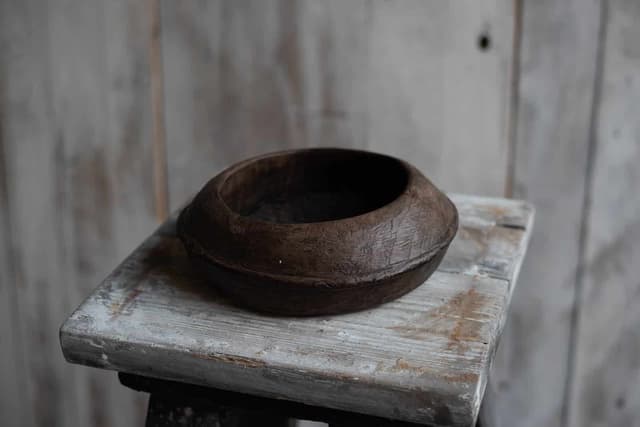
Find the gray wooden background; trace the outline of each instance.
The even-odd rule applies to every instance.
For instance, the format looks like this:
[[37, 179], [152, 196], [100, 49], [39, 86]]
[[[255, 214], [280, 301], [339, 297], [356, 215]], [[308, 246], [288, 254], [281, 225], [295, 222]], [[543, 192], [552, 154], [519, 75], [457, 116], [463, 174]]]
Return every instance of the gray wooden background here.
[[129, 0], [0, 0], [0, 416], [5, 426], [142, 426], [144, 398], [119, 386], [114, 374], [65, 364], [58, 345], [58, 327], [103, 276], [166, 216], [222, 167], [247, 156], [281, 148], [315, 146], [351, 146], [387, 152], [408, 159], [447, 191], [525, 198], [537, 206], [537, 224], [482, 411], [495, 426], [640, 426], [640, 167], [640, 0], [322, 0], [189, 1]]

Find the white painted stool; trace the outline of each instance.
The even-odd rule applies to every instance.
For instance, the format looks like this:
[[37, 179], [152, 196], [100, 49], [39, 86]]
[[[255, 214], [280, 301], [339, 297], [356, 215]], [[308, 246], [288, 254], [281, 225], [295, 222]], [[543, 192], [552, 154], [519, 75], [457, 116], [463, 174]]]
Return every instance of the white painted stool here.
[[337, 425], [404, 425], [473, 426], [476, 422], [490, 367], [505, 320], [511, 296], [532, 228], [533, 209], [522, 201], [452, 195], [460, 215], [460, 229], [440, 267], [425, 284], [397, 300], [374, 309], [346, 315], [308, 318], [282, 318], [265, 316], [234, 307], [194, 275], [174, 227], [175, 215], [128, 257], [63, 324], [60, 335], [63, 352], [69, 362], [119, 371], [124, 385], [152, 393], [147, 425], [173, 425], [183, 421], [187, 425], [206, 425], [213, 421], [226, 425], [282, 425], [288, 417], [321, 420]]

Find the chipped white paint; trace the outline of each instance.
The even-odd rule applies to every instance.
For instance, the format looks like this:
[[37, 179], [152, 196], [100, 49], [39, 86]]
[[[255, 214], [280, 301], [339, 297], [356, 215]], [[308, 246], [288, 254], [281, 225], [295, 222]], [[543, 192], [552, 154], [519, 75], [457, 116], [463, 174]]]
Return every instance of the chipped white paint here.
[[[475, 422], [486, 383], [488, 370], [506, 314], [518, 267], [524, 255], [532, 224], [532, 210], [524, 202], [452, 196], [460, 211], [461, 228], [439, 270], [422, 286], [397, 300], [374, 309], [346, 315], [309, 318], [281, 318], [258, 315], [232, 306], [193, 274], [181, 244], [175, 236], [173, 218], [163, 226], [115, 270], [63, 325], [61, 335], [63, 351], [69, 361], [115, 370], [175, 380], [272, 397], [285, 398], [311, 404], [430, 424], [468, 426]], [[94, 342], [104, 343], [98, 349]]]

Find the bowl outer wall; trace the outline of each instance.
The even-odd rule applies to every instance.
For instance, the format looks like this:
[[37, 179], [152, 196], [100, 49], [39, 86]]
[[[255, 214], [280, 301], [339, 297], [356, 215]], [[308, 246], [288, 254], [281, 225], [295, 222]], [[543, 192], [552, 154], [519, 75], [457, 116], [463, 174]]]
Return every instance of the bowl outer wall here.
[[395, 276], [423, 264], [451, 242], [457, 229], [458, 219], [457, 210], [451, 201], [414, 167], [400, 160], [408, 171], [408, 182], [404, 191], [393, 201], [382, 207], [358, 216], [323, 222], [286, 224], [269, 222], [240, 215], [229, 208], [220, 195], [220, 190], [227, 177], [248, 164], [270, 156], [282, 156], [292, 152], [271, 154], [248, 160], [232, 166], [210, 180], [181, 214], [178, 221], [178, 233], [190, 254], [204, 259], [222, 268], [253, 276], [261, 276], [273, 280], [327, 288], [356, 286]]

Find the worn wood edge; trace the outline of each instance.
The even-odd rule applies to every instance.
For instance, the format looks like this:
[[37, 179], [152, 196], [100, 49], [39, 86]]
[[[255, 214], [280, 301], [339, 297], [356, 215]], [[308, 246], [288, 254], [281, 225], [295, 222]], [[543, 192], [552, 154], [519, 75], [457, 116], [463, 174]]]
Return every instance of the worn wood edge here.
[[515, 216], [506, 216], [498, 215], [498, 221], [493, 221], [494, 225], [510, 228], [519, 228], [525, 230], [529, 230], [531, 225], [530, 217], [534, 214], [535, 210], [533, 205], [525, 200], [494, 197], [477, 196], [454, 193], [447, 193], [447, 195], [455, 204], [459, 211], [464, 211], [460, 206], [463, 206], [472, 204], [478, 208], [480, 214], [482, 209], [488, 209], [488, 213], [499, 214], [502, 210], [505, 214], [509, 209], [518, 214]]
[[[479, 378], [477, 397], [474, 403], [473, 412], [475, 415], [471, 425], [476, 425], [480, 414], [480, 410], [486, 389], [489, 382], [494, 359], [500, 343], [501, 335], [507, 320], [513, 294], [524, 258], [524, 256], [519, 256], [512, 270], [512, 280], [505, 280], [508, 284], [509, 289], [506, 295], [506, 301], [499, 320], [492, 335], [493, 340], [490, 350], [490, 354], [488, 358], [489, 363], [484, 369]], [[527, 221], [526, 230], [530, 231], [524, 234], [519, 247], [520, 253], [526, 252], [531, 236], [531, 231], [534, 221], [535, 212], [532, 206], [528, 204], [531, 213]]]
[[[142, 363], [138, 369], [132, 369], [139, 360], [132, 361], [126, 355], [118, 354], [119, 350], [134, 345], [140, 352], [140, 360], [145, 360], [145, 354], [148, 350], [168, 352], [171, 356], [188, 354], [178, 348], [164, 348], [152, 343], [123, 342], [116, 339], [98, 335], [78, 326], [73, 318], [76, 312], [80, 312], [86, 304], [91, 304], [91, 295], [60, 328], [60, 341], [65, 358], [68, 362], [171, 380], [185, 381], [176, 371], [175, 376], [157, 373], [148, 367], [152, 364]], [[516, 262], [511, 270], [512, 280], [487, 276], [492, 280], [505, 282], [507, 289], [505, 293], [506, 303], [494, 330], [490, 333], [491, 343], [487, 348], [487, 363], [478, 374], [474, 392], [469, 396], [468, 389], [456, 388], [445, 382], [438, 384], [431, 382], [429, 388], [448, 391], [446, 400], [451, 399], [459, 405], [447, 409], [462, 423], [474, 423], [478, 416], [491, 365], [506, 318], [508, 304], [513, 290], [511, 284], [517, 278], [523, 257], [516, 257]], [[513, 218], [505, 226], [509, 228], [521, 228], [525, 231], [519, 245], [519, 253], [525, 251], [529, 241], [531, 228], [534, 220], [534, 208], [529, 204], [519, 200], [511, 200], [459, 195], [451, 195], [452, 200], [457, 203], [470, 203], [485, 207], [495, 205], [523, 211], [521, 217]], [[387, 415], [394, 407], [389, 408], [385, 411], [378, 403], [363, 407], [356, 402], [346, 403], [339, 399], [314, 398], [310, 400], [296, 400], [302, 402], [382, 416]], [[153, 246], [171, 230], [172, 224], [178, 213], [176, 212], [136, 249], [134, 254]], [[231, 355], [222, 355], [221, 359], [214, 363], [210, 360], [200, 361], [199, 369], [204, 371], [218, 369], [222, 372], [228, 369], [233, 362]], [[434, 414], [415, 414], [413, 410], [405, 413], [400, 412], [398, 419], [415, 422], [434, 422]], [[357, 378], [344, 378], [340, 381], [346, 381], [347, 386], [355, 387], [359, 391], [355, 394], [364, 396], [366, 401], [371, 385], [359, 382]], [[384, 395], [384, 387], [388, 386], [397, 397], [397, 385], [377, 381], [376, 386], [382, 387], [374, 401], [389, 402], [389, 397]], [[255, 394], [281, 398], [295, 399], [300, 397], [301, 393], [285, 397], [250, 386], [244, 391]], [[238, 358], [242, 368], [252, 367], [265, 363], [260, 360], [248, 358]], [[314, 380], [330, 385], [327, 380], [335, 379], [338, 375], [328, 375], [324, 372], [316, 373]], [[286, 376], [291, 370], [283, 371], [281, 367], [257, 366], [273, 373]], [[213, 385], [199, 377], [189, 378], [190, 383], [208, 386]], [[304, 371], [297, 384], [301, 386], [309, 381], [309, 376], [312, 372]], [[415, 397], [416, 390], [404, 391], [400, 395], [406, 401]], [[459, 275], [471, 275], [464, 272], [451, 272], [441, 271], [440, 274]], [[238, 381], [231, 381], [228, 385], [228, 389], [238, 389]], [[423, 399], [430, 396], [428, 390], [419, 390], [418, 393], [424, 392]], [[116, 269], [125, 268], [129, 257]], [[329, 389], [325, 394], [330, 395], [335, 394]], [[102, 341], [96, 345], [96, 339]], [[460, 401], [460, 396], [466, 397]]]
[[[269, 397], [284, 398], [311, 404], [387, 417], [392, 412], [396, 418], [408, 421], [433, 423], [437, 416], [429, 413], [415, 414], [415, 410], [424, 406], [444, 408], [458, 420], [454, 425], [468, 425], [477, 418], [487, 374], [487, 364], [477, 373], [472, 374], [478, 383], [472, 392], [454, 379], [442, 380], [442, 376], [431, 376], [424, 381], [425, 389], [421, 389], [413, 383], [399, 390], [397, 381], [387, 384], [383, 381], [367, 382], [335, 372], [303, 370], [288, 380], [285, 389], [298, 386], [298, 392], [292, 391], [285, 396], [257, 387], [250, 387], [255, 384], [256, 372], [246, 376], [245, 368], [258, 368], [267, 372], [263, 375], [281, 380], [294, 371], [290, 366], [267, 367], [263, 360], [229, 354], [213, 354], [203, 358], [194, 355], [189, 359], [190, 352], [180, 347], [162, 346], [149, 342], [135, 342], [130, 339], [126, 342], [116, 339], [108, 333], [99, 335], [90, 328], [86, 328], [86, 319], [78, 318], [67, 321], [61, 330], [61, 343], [65, 357], [70, 362], [124, 372], [221, 388], [226, 386], [219, 381], [228, 381], [226, 388]], [[330, 386], [340, 386], [339, 391], [344, 393], [344, 386], [357, 388], [349, 391], [350, 397], [358, 399], [343, 402], [344, 394], [341, 399], [299, 399], [310, 381], [327, 385], [322, 395], [329, 396], [337, 394]], [[218, 372], [219, 377], [207, 380], [202, 376], [184, 378], [182, 372], [209, 371]], [[165, 369], [160, 373], [149, 368], [149, 366], [166, 366], [166, 360], [177, 360], [182, 369], [173, 365], [174, 372], [168, 375]], [[482, 360], [486, 360], [492, 354], [496, 341], [496, 328], [489, 336], [490, 344], [483, 353]], [[500, 279], [485, 278], [493, 283], [504, 283], [504, 298], [507, 298], [508, 282]], [[362, 405], [360, 399], [366, 402], [395, 402], [387, 406], [381, 406], [377, 403]], [[403, 412], [395, 413], [395, 408], [403, 403], [408, 408]], [[154, 362], [147, 354], [152, 352], [158, 359]], [[249, 384], [248, 388], [241, 389], [242, 384]], [[469, 384], [465, 373], [464, 384]], [[441, 403], [432, 404], [431, 399]], [[440, 273], [447, 276], [456, 274]], [[433, 378], [440, 379], [438, 384]], [[372, 385], [376, 388], [372, 394]], [[413, 407], [409, 405], [417, 400]]]
[[[459, 382], [454, 379], [447, 380], [436, 376], [430, 376], [423, 380], [423, 388], [414, 383], [398, 389], [398, 384], [386, 381], [382, 378], [375, 381], [362, 381], [361, 378], [324, 370], [298, 369], [284, 365], [269, 365], [260, 359], [223, 354], [210, 354], [205, 357], [195, 355], [184, 348], [159, 345], [151, 342], [122, 341], [106, 335], [99, 335], [83, 328], [76, 328], [76, 320], [69, 319], [60, 329], [60, 341], [65, 359], [69, 362], [104, 369], [193, 384], [273, 398], [281, 399], [388, 418], [391, 413], [394, 419], [405, 421], [438, 425], [471, 425], [477, 419], [482, 391], [486, 382], [486, 369], [477, 375], [478, 383], [472, 393]], [[151, 366], [164, 365], [162, 372], [155, 371]], [[183, 372], [201, 372], [199, 376], [191, 375], [185, 376]], [[166, 366], [166, 360], [176, 361], [171, 367]], [[309, 383], [313, 383], [313, 393], [308, 392]], [[276, 393], [275, 389], [285, 389], [287, 393]], [[492, 334], [491, 338], [494, 343], [497, 336]], [[246, 370], [259, 370], [258, 374]], [[268, 386], [276, 381], [278, 386]], [[489, 345], [486, 353], [492, 352]]]
[[497, 199], [500, 200], [511, 200], [521, 205], [528, 213], [526, 220], [523, 226], [525, 231], [520, 242], [518, 250], [520, 256], [516, 256], [516, 261], [511, 270], [512, 278], [508, 280], [509, 286], [509, 290], [506, 295], [507, 300], [503, 311], [494, 333], [495, 341], [492, 346], [488, 365], [480, 378], [478, 397], [474, 411], [476, 415], [471, 425], [475, 425], [480, 415], [480, 409], [488, 383], [491, 381], [491, 372], [500, 341], [501, 336], [507, 320], [512, 298], [525, 257], [523, 256], [526, 252], [529, 245], [535, 220], [535, 208], [531, 203], [515, 199]]
[[[533, 227], [535, 220], [535, 209], [533, 205], [525, 201], [525, 207], [528, 212], [526, 223], [523, 228], [527, 231], [523, 235], [523, 239], [521, 240], [519, 250], [521, 255], [525, 254], [528, 248], [531, 239]], [[513, 267], [511, 280], [512, 288], [516, 286], [525, 256], [518, 256], [516, 262]], [[511, 288], [510, 297], [514, 294]]]
[[[522, 231], [521, 237], [518, 241], [518, 248], [509, 261], [516, 261], [505, 266], [504, 271], [461, 271], [457, 274], [475, 275], [479, 274], [486, 275], [493, 278], [506, 280], [513, 283], [518, 278], [525, 253], [528, 247], [535, 218], [535, 209], [532, 204], [524, 200], [486, 197], [455, 194], [448, 194], [460, 212], [460, 229], [467, 227], [475, 228], [496, 227], [506, 231], [510, 229]], [[478, 216], [472, 219], [465, 215], [470, 209]], [[447, 270], [444, 262], [439, 269]], [[508, 212], [515, 214], [503, 215]]]
[[[481, 418], [484, 424], [487, 419], [484, 410], [481, 415], [480, 408], [488, 385], [491, 380], [491, 372], [493, 368], [493, 363], [500, 344], [500, 339], [506, 323], [511, 304], [511, 300], [513, 296], [524, 260], [525, 256], [518, 256], [515, 263], [512, 268], [512, 277], [509, 281], [509, 291], [507, 294], [507, 301], [500, 320], [496, 328], [495, 336], [496, 340], [492, 349], [492, 353], [489, 358], [490, 362], [486, 369], [485, 375], [482, 376], [483, 382], [481, 383], [480, 398], [478, 402], [477, 415], [473, 425]], [[529, 213], [524, 225], [525, 232], [518, 248], [520, 254], [526, 253], [528, 247], [531, 239], [532, 231], [535, 220], [535, 208], [530, 202], [522, 202], [524, 207]]]
[[[358, 377], [348, 377], [335, 372], [304, 370], [291, 377], [292, 367], [282, 366], [268, 367], [263, 360], [229, 354], [209, 355], [205, 358], [189, 357], [191, 353], [183, 348], [157, 345], [151, 342], [120, 341], [109, 335], [99, 335], [87, 327], [82, 315], [79, 319], [70, 318], [60, 329], [60, 340], [65, 358], [70, 362], [106, 369], [233, 390], [270, 397], [287, 399], [306, 403], [385, 417], [393, 412], [395, 418], [412, 422], [433, 423], [442, 415], [435, 415], [428, 411], [416, 414], [415, 408], [446, 408], [445, 413], [453, 414], [454, 425], [468, 425], [477, 418], [487, 373], [486, 366], [477, 374], [473, 374], [478, 382], [472, 393], [455, 379], [443, 379], [439, 376], [428, 377], [424, 382], [425, 388], [421, 389], [412, 384], [404, 389], [398, 389], [397, 382], [389, 383], [378, 381], [373, 383], [359, 381]], [[235, 379], [244, 375], [247, 368], [264, 369], [264, 375], [280, 381], [289, 376], [286, 386], [299, 388], [284, 396], [258, 387], [251, 387], [255, 382], [255, 373], [239, 381]], [[356, 388], [349, 392], [350, 397], [358, 399], [343, 402], [344, 394], [339, 399], [325, 398], [301, 399], [310, 380], [316, 384], [325, 384], [325, 391], [320, 395], [331, 396], [336, 395], [336, 386], [342, 393], [344, 386]], [[185, 378], [181, 373], [186, 371], [216, 372], [221, 376], [214, 381], [206, 380], [201, 376]], [[155, 371], [149, 366], [166, 365], [166, 360], [175, 360], [181, 363], [171, 368], [175, 371], [169, 375]], [[489, 337], [491, 345], [487, 346], [483, 360], [489, 357], [496, 342], [495, 330]], [[505, 297], [508, 291], [508, 281], [486, 277], [493, 283], [504, 283]], [[154, 245], [160, 237], [155, 236], [143, 245]], [[396, 412], [397, 406], [404, 404], [408, 408], [403, 412]], [[149, 358], [150, 353], [158, 356], [156, 362]], [[366, 402], [374, 402], [366, 405], [360, 404], [360, 397]], [[394, 402], [386, 407], [378, 402]], [[440, 273], [444, 275], [457, 275], [454, 273]], [[249, 385], [242, 389], [242, 384]]]
[[[531, 238], [533, 226], [535, 219], [535, 207], [529, 202], [519, 199], [477, 196], [452, 193], [447, 195], [462, 212], [461, 206], [468, 204], [474, 204], [478, 206], [489, 205], [521, 212], [521, 216], [504, 218], [499, 222], [495, 223], [496, 226], [510, 228], [521, 228], [524, 232], [518, 246], [518, 254], [515, 258], [516, 262], [511, 266], [509, 278], [491, 277], [508, 281], [509, 290], [504, 310], [493, 334], [495, 341], [492, 346], [489, 358], [489, 363], [480, 376], [473, 411], [475, 415], [471, 425], [475, 425], [480, 414], [480, 408], [489, 380], [495, 354], [499, 345], [500, 337], [506, 323], [512, 297], [521, 269], [525, 254]], [[471, 274], [467, 271], [453, 274]]]

